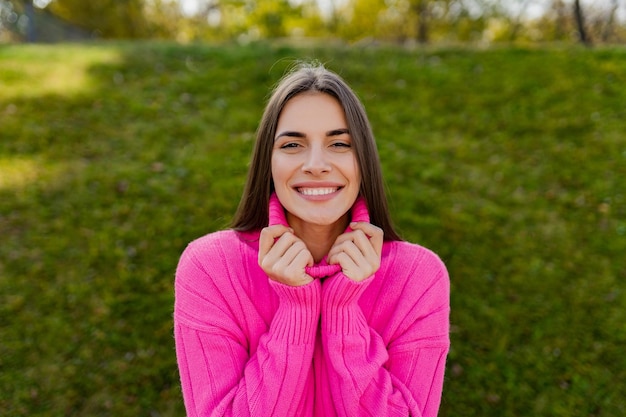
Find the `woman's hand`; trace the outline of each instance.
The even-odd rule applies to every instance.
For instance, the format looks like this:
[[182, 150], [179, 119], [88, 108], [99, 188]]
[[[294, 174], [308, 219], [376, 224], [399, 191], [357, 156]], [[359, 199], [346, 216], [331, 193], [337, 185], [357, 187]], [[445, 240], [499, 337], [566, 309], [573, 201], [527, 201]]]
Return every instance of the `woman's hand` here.
[[383, 231], [378, 227], [365, 222], [350, 223], [352, 231], [340, 235], [336, 240], [328, 254], [328, 260], [329, 264], [339, 264], [342, 268], [343, 274], [354, 281], [359, 282], [364, 280], [373, 275], [380, 267], [383, 242]]
[[295, 236], [292, 229], [282, 225], [274, 225], [262, 229], [260, 236], [258, 262], [265, 273], [273, 280], [289, 286], [300, 286], [305, 285], [313, 281], [313, 278], [305, 272], [305, 267], [314, 265], [314, 260], [312, 255], [302, 240]]

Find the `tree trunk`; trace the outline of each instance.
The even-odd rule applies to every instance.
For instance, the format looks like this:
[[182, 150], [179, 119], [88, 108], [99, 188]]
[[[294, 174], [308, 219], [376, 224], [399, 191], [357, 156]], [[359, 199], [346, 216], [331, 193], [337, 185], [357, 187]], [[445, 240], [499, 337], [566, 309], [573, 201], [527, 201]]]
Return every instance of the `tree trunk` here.
[[580, 0], [575, 0], [574, 5], [574, 10], [576, 23], [578, 31], [579, 37], [580, 42], [588, 46], [592, 43], [585, 29], [584, 19], [584, 15], [580, 4]]
[[528, 6], [529, 6], [530, 0], [524, 0], [521, 6], [518, 14], [511, 23], [511, 30], [509, 36], [509, 41], [514, 42], [516, 39], [518, 33], [522, 26], [522, 20]]
[[428, 7], [427, 0], [418, 0], [414, 6], [415, 11], [417, 15], [417, 39], [420, 44], [424, 44], [428, 43], [429, 39], [428, 32]]
[[611, 38], [614, 31], [615, 16], [619, 6], [618, 0], [612, 0], [612, 7], [609, 13], [606, 24], [602, 33], [602, 41], [606, 43], [610, 41]]
[[569, 13], [567, 10], [565, 5], [562, 0], [554, 0], [552, 6], [554, 10], [556, 15], [555, 27], [555, 31], [554, 40], [560, 41], [566, 38], [567, 28], [569, 20]]
[[32, 43], [37, 41], [37, 37], [34, 8], [33, 7], [32, 1], [25, 1], [24, 4], [25, 10], [25, 14], [27, 18], [26, 39], [27, 43]]

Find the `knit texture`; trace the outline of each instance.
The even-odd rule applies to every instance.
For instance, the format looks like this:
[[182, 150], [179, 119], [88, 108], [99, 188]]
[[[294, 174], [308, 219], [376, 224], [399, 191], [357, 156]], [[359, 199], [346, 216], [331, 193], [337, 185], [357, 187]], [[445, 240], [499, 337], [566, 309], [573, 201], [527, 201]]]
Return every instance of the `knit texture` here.
[[[396, 241], [384, 243], [380, 268], [375, 275], [361, 282], [355, 282], [346, 277], [336, 265], [328, 265], [325, 259], [307, 272], [318, 278], [306, 286], [293, 287], [271, 281], [258, 265], [258, 232], [242, 233], [226, 230], [207, 235], [189, 244], [180, 259], [176, 274], [174, 318], [176, 349], [184, 400], [188, 416], [395, 416], [432, 417], [437, 415], [442, 391], [445, 362], [449, 347], [449, 281], [445, 266], [435, 254], [419, 245]], [[287, 224], [283, 209], [275, 195], [270, 202], [270, 224]], [[352, 210], [352, 221], [370, 221], [364, 201], [359, 198]]]

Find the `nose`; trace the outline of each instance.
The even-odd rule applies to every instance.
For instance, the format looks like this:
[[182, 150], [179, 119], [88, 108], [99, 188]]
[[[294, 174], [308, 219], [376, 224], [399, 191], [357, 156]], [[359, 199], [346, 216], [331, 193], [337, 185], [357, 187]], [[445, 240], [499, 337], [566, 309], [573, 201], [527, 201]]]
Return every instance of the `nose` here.
[[322, 147], [312, 146], [307, 151], [305, 160], [302, 166], [302, 170], [306, 173], [317, 175], [323, 174], [331, 171], [331, 165], [329, 162], [328, 156]]

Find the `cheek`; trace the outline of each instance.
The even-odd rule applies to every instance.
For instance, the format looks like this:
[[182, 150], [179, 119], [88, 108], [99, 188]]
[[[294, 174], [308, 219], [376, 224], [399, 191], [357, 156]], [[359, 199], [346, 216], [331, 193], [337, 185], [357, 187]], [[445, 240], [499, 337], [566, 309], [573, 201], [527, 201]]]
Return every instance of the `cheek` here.
[[286, 181], [288, 176], [288, 168], [286, 162], [280, 158], [272, 157], [271, 164], [271, 177], [275, 184]]
[[355, 155], [352, 159], [351, 164], [351, 169], [350, 171], [351, 177], [354, 181], [360, 185], [361, 181], [361, 175], [359, 165], [357, 161], [356, 157]]
[[279, 170], [280, 164], [276, 157], [274, 156], [272, 156], [271, 161], [271, 174], [272, 178], [275, 178], [278, 174], [279, 176]]

